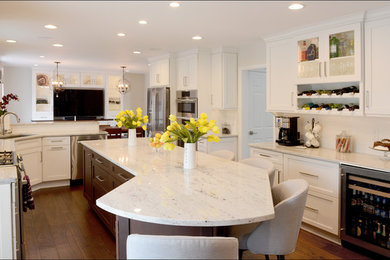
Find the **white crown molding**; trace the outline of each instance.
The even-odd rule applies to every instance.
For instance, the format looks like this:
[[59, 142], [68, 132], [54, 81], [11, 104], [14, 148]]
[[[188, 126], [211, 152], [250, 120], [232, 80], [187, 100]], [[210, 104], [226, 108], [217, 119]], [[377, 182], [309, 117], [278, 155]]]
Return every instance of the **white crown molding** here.
[[364, 21], [368, 22], [378, 20], [385, 18], [389, 18], [390, 16], [390, 8], [383, 8], [379, 9], [371, 10], [367, 11], [366, 16], [366, 20]]

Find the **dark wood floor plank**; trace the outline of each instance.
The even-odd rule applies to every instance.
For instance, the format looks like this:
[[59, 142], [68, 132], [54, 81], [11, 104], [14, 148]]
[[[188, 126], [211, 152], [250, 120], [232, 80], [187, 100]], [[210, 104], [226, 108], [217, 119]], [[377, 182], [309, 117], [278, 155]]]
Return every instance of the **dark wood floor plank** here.
[[[113, 237], [90, 208], [86, 200], [83, 196], [83, 191], [81, 186], [76, 187], [66, 187], [51, 189], [47, 189], [34, 192], [34, 197], [36, 206], [35, 210], [24, 213], [24, 223], [25, 237], [26, 259], [115, 259], [115, 241]], [[369, 258], [335, 244], [305, 231], [301, 230], [295, 252], [286, 256], [286, 259], [369, 259]], [[244, 252], [244, 259], [265, 259], [264, 255], [255, 255], [248, 252]], [[276, 259], [276, 256], [271, 256], [270, 259]]]

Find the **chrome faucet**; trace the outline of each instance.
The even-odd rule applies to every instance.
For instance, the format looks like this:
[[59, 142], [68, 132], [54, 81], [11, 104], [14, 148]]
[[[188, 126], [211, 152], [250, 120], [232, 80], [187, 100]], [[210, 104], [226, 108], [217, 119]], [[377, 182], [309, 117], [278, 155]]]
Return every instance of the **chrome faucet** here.
[[20, 122], [20, 118], [19, 117], [16, 113], [12, 112], [6, 112], [0, 117], [1, 129], [1, 135], [5, 135], [5, 127], [4, 120], [6, 115], [11, 114], [15, 116], [17, 120], [17, 124], [18, 123]]

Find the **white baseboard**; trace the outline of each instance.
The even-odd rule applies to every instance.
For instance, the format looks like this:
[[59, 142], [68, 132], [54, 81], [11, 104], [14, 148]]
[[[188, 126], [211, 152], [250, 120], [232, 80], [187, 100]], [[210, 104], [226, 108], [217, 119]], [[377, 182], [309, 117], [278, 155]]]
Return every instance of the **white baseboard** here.
[[330, 241], [339, 245], [341, 245], [341, 241], [340, 237], [322, 230], [308, 224], [304, 223], [302, 223], [301, 228], [302, 229], [318, 236], [325, 239]]
[[60, 187], [65, 186], [70, 186], [70, 180], [60, 180], [58, 181], [53, 181], [40, 183], [32, 186], [32, 191], [35, 191], [46, 188]]

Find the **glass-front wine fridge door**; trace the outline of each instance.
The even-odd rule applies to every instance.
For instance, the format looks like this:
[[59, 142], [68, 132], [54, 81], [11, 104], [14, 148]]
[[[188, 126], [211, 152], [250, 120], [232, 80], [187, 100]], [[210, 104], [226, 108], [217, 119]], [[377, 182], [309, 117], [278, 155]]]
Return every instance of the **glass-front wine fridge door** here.
[[390, 251], [390, 223], [389, 219], [390, 201], [390, 183], [360, 176], [349, 174], [347, 180], [347, 186], [346, 225], [346, 234], [382, 248], [389, 249]]
[[298, 58], [298, 73], [297, 75], [298, 79], [315, 78], [321, 78], [321, 64], [319, 60], [319, 37], [315, 37], [298, 41], [298, 48], [297, 52]]
[[354, 29], [350, 31], [342, 32], [329, 35], [329, 76], [340, 76], [355, 75], [355, 52], [355, 34]]

